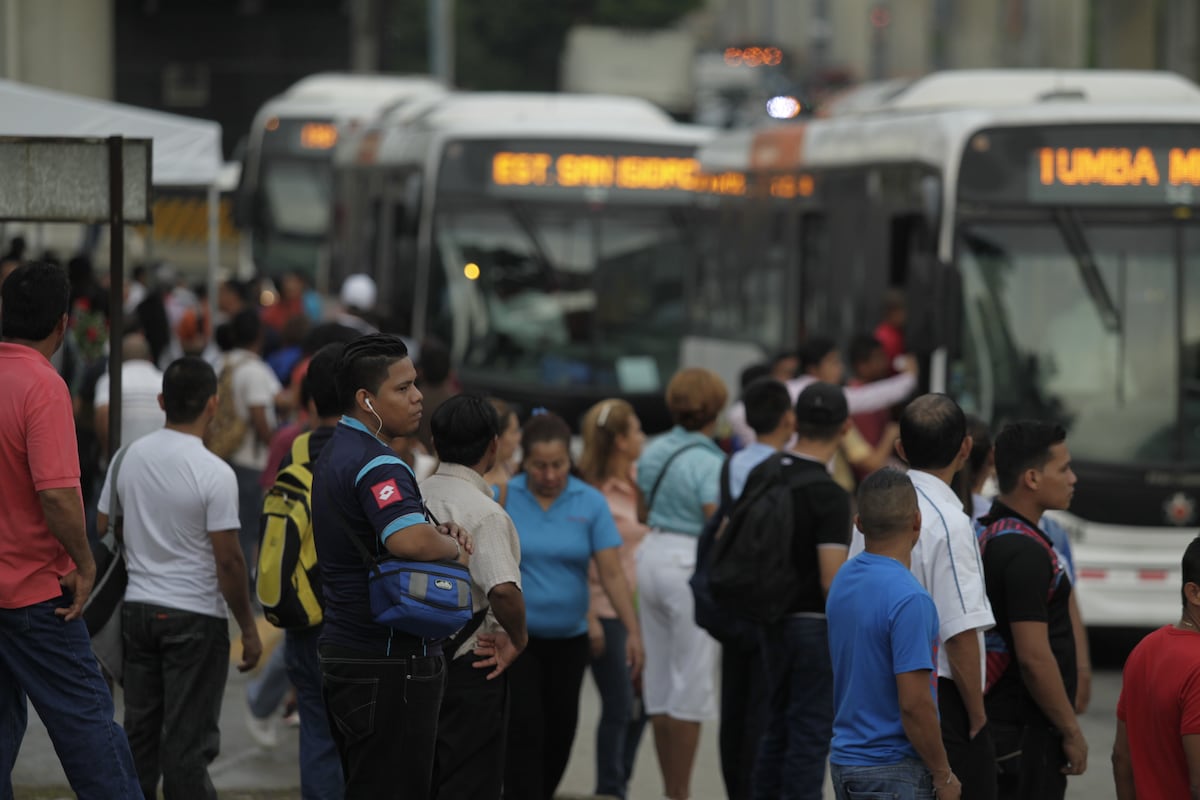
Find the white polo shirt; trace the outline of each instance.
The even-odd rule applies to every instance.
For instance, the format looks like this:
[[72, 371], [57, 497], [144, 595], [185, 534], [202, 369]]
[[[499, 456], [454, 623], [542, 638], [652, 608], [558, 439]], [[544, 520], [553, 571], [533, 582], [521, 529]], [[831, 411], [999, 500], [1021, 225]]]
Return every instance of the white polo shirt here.
[[[123, 513], [125, 552], [129, 578], [124, 600], [164, 606], [218, 618], [227, 617], [227, 607], [219, 586], [211, 536], [216, 532], [233, 531], [225, 535], [235, 536], [239, 527], [237, 482], [232, 468], [205, 448], [199, 437], [163, 428], [130, 444], [121, 463], [117, 483]], [[98, 503], [99, 512], [111, 513], [112, 471], [110, 467]]]
[[[981, 677], [985, 675], [984, 631], [993, 627], [995, 622], [987, 595], [978, 543], [971, 520], [964, 512], [961, 500], [945, 482], [931, 474], [911, 469], [907, 474], [915, 487], [922, 519], [921, 535], [912, 552], [911, 571], [933, 598], [939, 616], [939, 634], [943, 643], [963, 632], [974, 629], [979, 640]], [[952, 678], [945, 646], [938, 653], [938, 677]], [[864, 537], [857, 528], [853, 533], [850, 558], [864, 550]]]

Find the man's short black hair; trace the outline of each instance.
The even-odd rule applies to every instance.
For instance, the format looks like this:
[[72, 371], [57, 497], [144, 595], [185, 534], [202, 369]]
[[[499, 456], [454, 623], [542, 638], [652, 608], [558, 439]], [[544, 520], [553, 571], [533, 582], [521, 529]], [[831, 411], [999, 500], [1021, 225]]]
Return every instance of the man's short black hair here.
[[408, 357], [408, 348], [399, 336], [388, 334], [370, 334], [358, 338], [346, 346], [339, 363], [336, 379], [340, 410], [347, 413], [352, 412], [356, 403], [355, 397], [359, 389], [365, 389], [372, 394], [377, 393], [393, 363]]
[[331, 343], [319, 349], [310, 360], [305, 377], [309, 397], [314, 402], [318, 417], [327, 418], [338, 416], [344, 410], [339, 397], [337, 380], [339, 363], [344, 353], [345, 345], [338, 343]]
[[900, 417], [900, 440], [910, 468], [921, 470], [942, 469], [950, 465], [958, 455], [967, 432], [966, 415], [955, 401], [945, 394], [927, 394], [915, 399], [906, 406]]
[[1200, 585], [1200, 535], [1189, 543], [1182, 558], [1182, 570], [1181, 597], [1184, 610], [1188, 607], [1187, 597], [1183, 587], [1188, 583], [1194, 583]]
[[773, 432], [779, 425], [785, 414], [792, 406], [791, 397], [785, 385], [779, 381], [766, 377], [755, 381], [744, 389], [743, 398], [747, 425], [759, 436]]
[[261, 334], [262, 323], [256, 310], [252, 309], [244, 309], [236, 314], [231, 320], [233, 347], [238, 348], [248, 348], [256, 344]]
[[1021, 475], [1028, 469], [1041, 469], [1051, 457], [1050, 448], [1066, 440], [1066, 431], [1061, 425], [1044, 421], [1026, 420], [1008, 424], [996, 438], [995, 449], [996, 476], [999, 490], [1003, 494], [1013, 491], [1018, 485]]
[[211, 397], [217, 393], [218, 379], [212, 366], [202, 358], [188, 356], [178, 359], [169, 365], [163, 375], [163, 402], [167, 423], [185, 425], [196, 421], [203, 412]]
[[749, 365], [742, 370], [739, 377], [739, 386], [743, 393], [750, 385], [763, 378], [770, 377], [772, 369], [770, 364], [764, 362], [760, 362]]
[[857, 366], [871, 359], [877, 351], [883, 349], [882, 343], [872, 334], [858, 334], [851, 340], [848, 350], [848, 358], [852, 367]]
[[420, 359], [418, 365], [422, 386], [440, 386], [450, 377], [451, 369], [451, 352], [442, 341], [432, 336], [421, 341], [419, 352]]
[[885, 539], [898, 534], [911, 532], [918, 506], [917, 496], [910, 478], [903, 472], [893, 468], [885, 467], [873, 473], [863, 480], [858, 489], [858, 508], [859, 526], [866, 539]]
[[459, 394], [444, 401], [435, 411], [430, 422], [430, 429], [438, 458], [443, 462], [473, 467], [483, 459], [490, 445], [501, 432], [499, 416], [491, 403], [484, 396], [469, 394]]
[[0, 335], [7, 340], [22, 340], [32, 342], [40, 342], [50, 337], [68, 309], [70, 290], [68, 277], [62, 268], [48, 263], [36, 261], [24, 264], [13, 271], [0, 287]]
[[831, 353], [837, 350], [837, 344], [834, 339], [823, 336], [812, 336], [801, 347], [799, 351], [801, 373], [806, 373], [818, 366], [821, 361]]

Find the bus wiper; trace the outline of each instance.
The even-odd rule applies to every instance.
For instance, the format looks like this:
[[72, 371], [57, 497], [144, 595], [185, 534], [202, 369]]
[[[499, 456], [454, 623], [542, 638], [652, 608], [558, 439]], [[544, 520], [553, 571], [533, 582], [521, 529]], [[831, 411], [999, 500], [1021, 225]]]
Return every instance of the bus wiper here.
[[1083, 284], [1087, 291], [1105, 328], [1112, 333], [1120, 333], [1122, 326], [1120, 313], [1111, 296], [1097, 266], [1076, 211], [1060, 208], [1055, 211], [1055, 221], [1071, 254], [1074, 258]]

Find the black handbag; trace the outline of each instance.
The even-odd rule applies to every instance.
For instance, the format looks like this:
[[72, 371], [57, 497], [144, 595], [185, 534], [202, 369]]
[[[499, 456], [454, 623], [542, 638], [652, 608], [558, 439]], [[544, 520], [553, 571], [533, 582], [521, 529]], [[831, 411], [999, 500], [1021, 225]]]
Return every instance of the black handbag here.
[[128, 578], [123, 546], [116, 536], [116, 526], [124, 514], [117, 487], [119, 469], [126, 450], [122, 449], [115, 455], [111, 468], [110, 491], [112, 500], [107, 530], [92, 549], [96, 567], [96, 581], [83, 609], [82, 616], [92, 641], [92, 649], [98, 661], [118, 684], [122, 683], [123, 645], [121, 615]]

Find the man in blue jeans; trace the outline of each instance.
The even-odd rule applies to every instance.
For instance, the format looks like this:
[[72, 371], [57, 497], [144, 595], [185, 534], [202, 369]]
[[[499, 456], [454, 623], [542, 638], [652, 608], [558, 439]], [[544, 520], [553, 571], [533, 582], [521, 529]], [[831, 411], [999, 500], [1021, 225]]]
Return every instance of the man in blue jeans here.
[[783, 618], [762, 628], [761, 647], [768, 680], [770, 717], [758, 750], [752, 781], [753, 800], [821, 800], [833, 717], [833, 675], [828, 652], [825, 597], [848, 550], [851, 528], [849, 497], [829, 476], [825, 466], [836, 452], [849, 425], [847, 403], [841, 386], [816, 381], [801, 391], [794, 408], [797, 440], [786, 468], [792, 475], [808, 472], [813, 478], [794, 491], [794, 568], [799, 592]]
[[960, 800], [963, 788], [950, 768], [943, 742], [938, 714], [936, 672], [939, 643], [937, 610], [932, 599], [910, 571], [911, 552], [921, 535], [921, 517], [914, 485], [901, 471], [885, 468], [866, 478], [859, 488], [857, 525], [865, 539], [865, 550], [841, 568], [829, 593], [827, 608], [830, 651], [834, 674], [835, 731], [830, 756], [832, 779], [837, 800], [884, 796], [900, 800]]
[[126, 735], [114, 721], [113, 699], [100, 673], [81, 614], [96, 577], [96, 566], [86, 539], [71, 394], [48, 360], [63, 343], [67, 324], [69, 285], [65, 271], [46, 263], [33, 263], [18, 268], [3, 281], [0, 356], [0, 549], [0, 800], [12, 800], [11, 775], [27, 724], [28, 704], [32, 704], [46, 726], [72, 790], [83, 800], [131, 800], [142, 797]]

